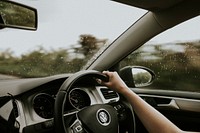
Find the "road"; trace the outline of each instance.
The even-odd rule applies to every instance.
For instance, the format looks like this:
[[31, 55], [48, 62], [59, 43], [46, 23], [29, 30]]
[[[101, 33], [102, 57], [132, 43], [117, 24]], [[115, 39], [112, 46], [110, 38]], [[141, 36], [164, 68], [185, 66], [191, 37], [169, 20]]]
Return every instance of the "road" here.
[[17, 79], [18, 77], [8, 75], [0, 74], [0, 80], [11, 79]]

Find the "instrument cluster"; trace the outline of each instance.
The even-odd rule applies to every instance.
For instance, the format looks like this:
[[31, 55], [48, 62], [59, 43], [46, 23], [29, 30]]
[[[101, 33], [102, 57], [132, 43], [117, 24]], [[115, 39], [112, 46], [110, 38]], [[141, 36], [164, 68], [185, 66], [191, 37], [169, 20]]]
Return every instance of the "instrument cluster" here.
[[[47, 93], [38, 93], [33, 99], [33, 108], [36, 114], [41, 117], [45, 119], [48, 119], [53, 118], [54, 112], [54, 107], [56, 95], [52, 95]], [[76, 88], [71, 90], [65, 104], [65, 112], [69, 112], [71, 110], [78, 110], [91, 105], [91, 101], [89, 95], [85, 91], [78, 88]]]

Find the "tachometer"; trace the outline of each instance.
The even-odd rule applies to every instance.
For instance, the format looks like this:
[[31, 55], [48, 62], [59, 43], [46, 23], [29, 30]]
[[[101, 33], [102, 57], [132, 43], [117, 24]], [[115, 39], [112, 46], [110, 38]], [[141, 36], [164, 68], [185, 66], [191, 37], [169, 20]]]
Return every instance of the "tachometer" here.
[[47, 119], [52, 118], [54, 113], [54, 103], [55, 101], [53, 97], [47, 94], [41, 93], [43, 94], [36, 95], [33, 100], [33, 107], [36, 113], [41, 117]]
[[82, 109], [82, 108], [90, 105], [91, 103], [90, 99], [88, 95], [85, 91], [78, 89], [74, 89], [70, 92], [69, 97], [69, 101], [72, 106], [77, 109]]

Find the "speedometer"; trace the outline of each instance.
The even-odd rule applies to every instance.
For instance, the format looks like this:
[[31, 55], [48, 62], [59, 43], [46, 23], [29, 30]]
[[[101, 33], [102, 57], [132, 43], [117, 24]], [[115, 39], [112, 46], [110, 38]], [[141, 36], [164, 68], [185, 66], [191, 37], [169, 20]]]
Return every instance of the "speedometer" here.
[[90, 105], [91, 103], [90, 99], [88, 95], [85, 91], [78, 89], [73, 89], [69, 94], [69, 101], [72, 106], [77, 109], [82, 109], [82, 108]]

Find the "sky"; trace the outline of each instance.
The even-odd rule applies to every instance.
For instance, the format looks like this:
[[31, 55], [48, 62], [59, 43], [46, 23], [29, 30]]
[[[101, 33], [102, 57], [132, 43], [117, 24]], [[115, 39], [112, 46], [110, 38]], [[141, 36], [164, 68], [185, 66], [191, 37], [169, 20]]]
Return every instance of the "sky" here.
[[[50, 49], [63, 48], [68, 48], [77, 43], [79, 39], [79, 35], [84, 34], [91, 34], [100, 39], [109, 39], [110, 42], [116, 38], [147, 11], [135, 8], [110, 1], [106, 0], [53, 0], [49, 1], [45, 0], [15, 0], [28, 5], [35, 7], [38, 11], [38, 17], [39, 22], [37, 31], [15, 30], [17, 29], [6, 28], [0, 31], [1, 40], [0, 47], [0, 51], [10, 48], [14, 53], [14, 55], [19, 55], [24, 54], [31, 51], [39, 46], [44, 46]], [[200, 39], [200, 30], [197, 30], [197, 25], [200, 26], [200, 17], [191, 22], [186, 24], [186, 29], [185, 27], [183, 31], [181, 25], [176, 28], [179, 34], [175, 33], [170, 33], [170, 30], [168, 35], [161, 35], [151, 40], [153, 42], [161, 42], [178, 41], [183, 39], [190, 40]], [[168, 40], [169, 37], [172, 40]]]

